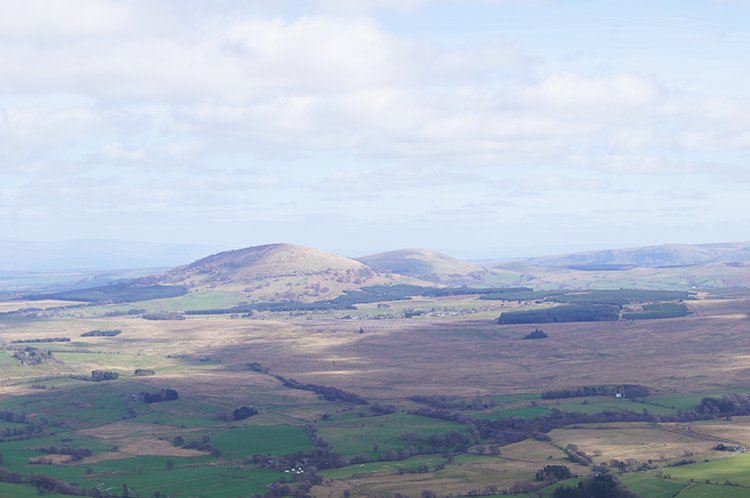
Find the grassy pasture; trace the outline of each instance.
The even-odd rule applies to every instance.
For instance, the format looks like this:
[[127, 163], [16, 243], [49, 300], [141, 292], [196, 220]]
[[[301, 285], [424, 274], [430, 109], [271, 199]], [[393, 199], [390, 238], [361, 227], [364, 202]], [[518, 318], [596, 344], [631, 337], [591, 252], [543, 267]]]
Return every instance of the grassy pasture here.
[[[546, 465], [568, 465], [574, 474], [586, 475], [591, 471], [586, 468], [572, 465], [565, 458], [565, 453], [546, 443], [530, 440], [502, 447], [502, 457], [485, 455], [467, 454], [457, 455], [452, 463], [437, 455], [420, 455], [404, 461], [366, 463], [344, 468], [324, 471], [322, 475], [327, 479], [333, 479], [334, 483], [313, 487], [313, 497], [327, 497], [330, 490], [335, 495], [349, 488], [353, 495], [369, 495], [397, 491], [408, 496], [418, 497], [423, 489], [432, 489], [440, 494], [465, 490], [478, 489], [483, 490], [486, 486], [495, 485], [502, 489], [512, 486], [516, 480], [532, 480], [536, 471]], [[400, 474], [399, 470], [415, 468], [426, 464], [431, 472], [424, 474]], [[437, 464], [445, 464], [445, 470], [434, 470]]]
[[622, 482], [627, 488], [640, 494], [645, 498], [672, 498], [677, 493], [686, 487], [686, 483], [655, 477], [653, 473], [639, 473], [626, 475], [620, 477]]
[[241, 292], [231, 291], [202, 291], [204, 292], [192, 293], [180, 297], [147, 301], [142, 301], [137, 303], [138, 307], [154, 311], [182, 311], [223, 308], [227, 308], [240, 305], [242, 303], [248, 302], [248, 297]]
[[[278, 478], [278, 472], [238, 466], [229, 464], [219, 465], [203, 465], [192, 459], [157, 457], [138, 457], [129, 459], [89, 465], [93, 472], [90, 476], [84, 473], [80, 477], [92, 483], [105, 483], [99, 488], [121, 490], [123, 483], [143, 496], [149, 496], [157, 491], [167, 495], [174, 493], [179, 495], [188, 493], [192, 496], [228, 498], [240, 495], [265, 492], [263, 488]], [[167, 461], [172, 461], [175, 465], [171, 471], [167, 468]]]
[[466, 426], [434, 419], [427, 419], [423, 417], [412, 417], [407, 422], [402, 415], [400, 424], [396, 417], [386, 416], [363, 419], [361, 423], [341, 424], [329, 424], [319, 429], [319, 435], [332, 443], [339, 453], [346, 455], [354, 455], [362, 453], [372, 453], [373, 445], [377, 444], [379, 448], [378, 455], [390, 449], [399, 449], [414, 446], [418, 451], [424, 444], [402, 440], [400, 437], [403, 430], [421, 432], [427, 439], [430, 435], [444, 432], [448, 430], [455, 430], [466, 434]]
[[747, 488], [710, 484], [690, 484], [679, 496], [682, 498], [743, 498], [747, 497], [750, 492]]
[[723, 483], [726, 479], [746, 486], [750, 486], [750, 454], [744, 453], [712, 461], [668, 469], [667, 473], [671, 474], [673, 479], [688, 480], [693, 479], [698, 482], [704, 482], [708, 480], [714, 483], [718, 482]]
[[[560, 405], [554, 404], [548, 404], [544, 406], [548, 409], [557, 409], [570, 412], [595, 413], [600, 413], [606, 410], [616, 411], [617, 410], [626, 410], [641, 413], [644, 409], [659, 415], [669, 415], [674, 413], [678, 410], [661, 406], [637, 402], [621, 398], [605, 397], [588, 397], [586, 398], [560, 399]], [[695, 404], [689, 408], [694, 408]]]
[[[38, 491], [33, 487], [26, 485], [4, 483], [0, 483], [0, 496], [18, 498], [38, 498]], [[56, 493], [51, 496], [55, 496], [58, 494]]]
[[238, 460], [250, 455], [258, 454], [269, 455], [283, 455], [310, 450], [314, 445], [310, 439], [307, 432], [303, 427], [295, 426], [278, 426], [276, 427], [256, 427], [236, 428], [227, 430], [215, 437], [211, 443], [223, 450], [223, 457]]

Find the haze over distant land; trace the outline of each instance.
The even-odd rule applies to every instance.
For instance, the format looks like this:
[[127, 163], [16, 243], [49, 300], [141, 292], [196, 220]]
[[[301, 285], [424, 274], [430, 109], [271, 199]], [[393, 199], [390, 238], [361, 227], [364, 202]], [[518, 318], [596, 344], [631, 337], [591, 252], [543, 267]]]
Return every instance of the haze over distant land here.
[[[750, 89], [748, 82], [750, 3], [737, 1], [544, 2], [520, 0], [302, 0], [275, 2], [228, 0], [213, 2], [83, 0], [6, 0], [0, 3], [0, 235], [4, 241], [123, 240], [182, 247], [211, 246], [210, 252], [287, 241], [349, 257], [404, 248], [428, 248], [463, 260], [539, 256], [601, 249], [750, 240], [750, 219], [747, 214]], [[129, 251], [112, 248], [90, 256], [84, 247], [66, 261], [31, 246], [11, 266], [25, 266], [28, 259], [62, 264], [121, 265]], [[152, 261], [130, 257], [131, 264], [185, 264], [200, 255], [167, 249]]]
[[202, 257], [212, 252], [217, 252], [224, 248], [214, 245], [149, 243], [132, 241], [91, 239], [91, 240], [45, 241], [0, 241], [0, 271], [55, 271], [78, 270], [115, 270], [139, 268], [173, 267]]

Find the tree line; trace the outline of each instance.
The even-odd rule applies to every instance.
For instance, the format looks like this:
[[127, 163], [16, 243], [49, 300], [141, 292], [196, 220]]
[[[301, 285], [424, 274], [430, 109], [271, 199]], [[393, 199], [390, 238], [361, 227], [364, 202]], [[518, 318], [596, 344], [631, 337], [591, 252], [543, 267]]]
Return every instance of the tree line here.
[[81, 334], [81, 337], [111, 337], [119, 335], [123, 331], [116, 329], [114, 330], [94, 330]]
[[284, 386], [293, 389], [310, 391], [314, 392], [323, 398], [329, 401], [340, 401], [363, 405], [368, 405], [369, 401], [356, 394], [333, 387], [314, 384], [304, 384], [293, 379], [287, 379], [280, 375], [273, 375], [268, 369], [263, 367], [258, 362], [248, 362], [247, 366], [252, 370], [259, 373], [263, 373], [271, 376], [282, 382]]
[[494, 407], [496, 404], [495, 400], [479, 397], [469, 400], [453, 396], [439, 395], [411, 395], [408, 399], [415, 402], [427, 405], [433, 408], [440, 409], [475, 410], [482, 410]]
[[618, 321], [620, 317], [620, 312], [619, 307], [608, 305], [571, 304], [544, 309], [512, 312], [503, 312], [497, 320], [497, 324], [519, 324], [542, 323], [571, 322], [614, 321]]
[[542, 394], [542, 399], [556, 399], [582, 397], [601, 396], [613, 396], [620, 394], [627, 398], [633, 399], [638, 398], [645, 398], [651, 395], [650, 389], [646, 386], [634, 384], [626, 384], [622, 385], [581, 387], [576, 389], [565, 389], [545, 391]]
[[654, 319], [675, 318], [689, 315], [690, 313], [687, 307], [684, 303], [651, 303], [643, 306], [643, 311], [627, 312], [623, 312], [622, 317], [625, 319], [635, 320], [642, 319]]
[[14, 344], [38, 343], [64, 342], [68, 342], [72, 339], [65, 337], [50, 337], [48, 338], [27, 339], [21, 340], [15, 340], [10, 343]]
[[183, 314], [179, 313], [169, 312], [149, 312], [141, 315], [141, 318], [149, 320], [185, 320], [186, 318]]
[[66, 301], [99, 302], [133, 302], [165, 298], [178, 297], [187, 294], [187, 289], [183, 287], [163, 285], [142, 285], [135, 282], [124, 282], [103, 286], [45, 294], [35, 294], [23, 296], [28, 300], [43, 300], [50, 299]]

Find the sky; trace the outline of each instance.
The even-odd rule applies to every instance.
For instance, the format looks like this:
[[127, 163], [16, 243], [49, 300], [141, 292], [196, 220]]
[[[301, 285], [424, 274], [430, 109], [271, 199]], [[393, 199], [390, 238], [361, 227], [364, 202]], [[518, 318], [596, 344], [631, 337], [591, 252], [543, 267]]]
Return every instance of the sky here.
[[0, 4], [0, 241], [46, 242], [86, 239], [208, 246], [229, 249], [281, 242], [300, 244], [352, 257], [388, 250], [422, 247], [477, 260], [672, 243], [750, 241], [750, 2], [737, 0], [590, 0], [212, 0], [3, 0]]

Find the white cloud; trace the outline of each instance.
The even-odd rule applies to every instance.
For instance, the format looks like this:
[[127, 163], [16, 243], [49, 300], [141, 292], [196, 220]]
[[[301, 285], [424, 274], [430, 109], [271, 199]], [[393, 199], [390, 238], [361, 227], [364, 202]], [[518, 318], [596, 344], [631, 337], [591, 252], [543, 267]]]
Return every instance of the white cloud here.
[[[371, 202], [398, 199], [400, 210], [416, 203], [433, 213], [492, 213], [496, 205], [471, 200], [494, 192], [506, 197], [532, 196], [585, 202], [601, 192], [618, 193], [613, 186], [635, 189], [646, 182], [661, 204], [717, 195], [697, 181], [747, 182], [746, 154], [750, 144], [750, 100], [738, 97], [693, 94], [636, 63], [625, 65], [613, 45], [596, 50], [612, 63], [609, 71], [596, 70], [589, 56], [575, 61], [556, 54], [552, 35], [524, 46], [522, 33], [533, 33], [540, 26], [520, 25], [515, 29], [448, 31], [451, 19], [443, 18], [428, 35], [409, 33], [406, 23], [395, 33], [371, 13], [384, 10], [404, 12], [402, 19], [423, 14], [436, 17], [443, 5], [455, 9], [462, 1], [435, 3], [431, 0], [315, 0], [294, 2], [224, 1], [9, 0], [0, 4], [0, 171], [4, 200], [20, 213], [126, 210], [179, 211], [180, 207], [215, 212], [253, 203], [271, 212], [290, 201], [319, 210], [329, 201], [369, 198]], [[667, 183], [680, 176], [690, 177], [682, 191]], [[559, 53], [576, 53], [575, 41], [566, 41]], [[628, 209], [622, 205], [608, 199], [601, 209]], [[449, 185], [457, 185], [454, 200], [442, 196]], [[9, 191], [8, 179], [29, 184]], [[561, 36], [572, 33], [577, 27], [562, 27]], [[519, 198], [518, 213], [529, 207]]]
[[[8, 92], [69, 92], [107, 101], [114, 99], [130, 103], [118, 111], [97, 106], [50, 111], [10, 110], [9, 128], [0, 132], [14, 146], [3, 154], [23, 157], [43, 143], [58, 151], [107, 132], [117, 135], [93, 157], [105, 161], [165, 159], [144, 137], [156, 133], [172, 143], [200, 142], [202, 151], [214, 150], [222, 143], [246, 144], [245, 150], [275, 147], [288, 151], [346, 150], [357, 156], [455, 166], [503, 166], [564, 161], [572, 149], [589, 148], [583, 158], [572, 158], [577, 167], [614, 171], [669, 171], [677, 160], [669, 156], [677, 150], [742, 150], [750, 144], [747, 107], [730, 100], [686, 102], [681, 96], [670, 93], [657, 80], [628, 72], [598, 77], [563, 71], [535, 80], [528, 76], [520, 81], [485, 79], [496, 73], [508, 75], [532, 70], [536, 64], [517, 43], [494, 40], [447, 51], [435, 43], [395, 36], [367, 17], [348, 18], [322, 14], [288, 20], [280, 16], [234, 15], [191, 4], [195, 11], [179, 12], [173, 3], [149, 4], [86, 0], [92, 7], [83, 14], [62, 1], [69, 11], [42, 1], [25, 10], [20, 2], [11, 2], [4, 13], [19, 20], [15, 32], [6, 20], [5, 37], [0, 40], [0, 88]], [[59, 38], [54, 44], [40, 43], [31, 27], [46, 26]], [[164, 11], [179, 17], [159, 30], [153, 20]], [[664, 151], [657, 160], [642, 153], [656, 146]], [[81, 26], [69, 32], [53, 23]], [[388, 7], [388, 2], [370, 2], [370, 7]], [[610, 155], [590, 149], [607, 146]], [[618, 166], [618, 153], [630, 164]]]
[[400, 167], [374, 170], [350, 171], [336, 171], [313, 187], [317, 190], [331, 194], [342, 195], [347, 199], [350, 194], [371, 193], [398, 190], [406, 188], [420, 188], [451, 184], [470, 183], [477, 180], [476, 176], [469, 174], [459, 174], [427, 167], [416, 168]]
[[134, 19], [134, 13], [131, 7], [132, 3], [110, 0], [3, 0], [0, 4], [0, 34], [4, 37], [41, 37], [45, 38], [62, 37], [101, 36], [123, 31]]

